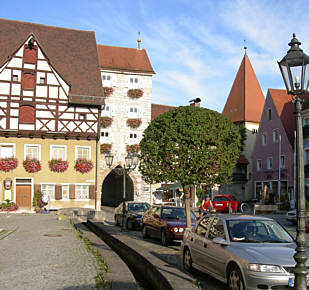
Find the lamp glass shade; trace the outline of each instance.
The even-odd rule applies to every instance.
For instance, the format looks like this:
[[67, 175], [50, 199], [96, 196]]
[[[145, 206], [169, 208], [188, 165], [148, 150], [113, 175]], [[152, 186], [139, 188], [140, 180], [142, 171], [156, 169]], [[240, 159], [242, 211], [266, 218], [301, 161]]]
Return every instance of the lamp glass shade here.
[[113, 163], [113, 159], [115, 157], [110, 153], [109, 153], [105, 155], [105, 161], [107, 166], [110, 167], [111, 167]]
[[137, 153], [135, 151], [133, 154], [132, 160], [133, 158], [132, 163], [133, 167], [135, 168], [138, 164], [139, 161], [139, 157]]
[[128, 154], [125, 158], [125, 164], [127, 168], [131, 168], [132, 166], [132, 159], [133, 159], [131, 154], [129, 151]]

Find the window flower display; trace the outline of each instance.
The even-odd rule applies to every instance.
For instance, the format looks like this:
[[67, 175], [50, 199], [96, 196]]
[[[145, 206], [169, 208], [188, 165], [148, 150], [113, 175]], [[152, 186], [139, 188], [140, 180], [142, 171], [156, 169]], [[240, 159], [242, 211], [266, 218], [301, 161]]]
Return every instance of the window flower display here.
[[111, 117], [103, 116], [105, 117], [101, 117], [101, 126], [102, 128], [106, 128], [110, 126], [112, 124], [113, 120]]
[[112, 144], [106, 143], [105, 144], [101, 144], [100, 151], [102, 154], [106, 154], [110, 152], [112, 147]]
[[113, 92], [114, 91], [112, 87], [106, 87], [102, 88], [104, 89], [104, 96], [106, 97], [110, 96]]
[[127, 145], [126, 148], [127, 152], [134, 153], [134, 152], [138, 152], [140, 149], [139, 144], [133, 144], [131, 145]]
[[132, 89], [128, 90], [128, 93], [127, 93], [129, 97], [134, 98], [138, 98], [142, 97], [144, 92], [143, 91], [142, 89]]
[[0, 171], [8, 172], [14, 169], [18, 166], [18, 160], [14, 157], [10, 157], [6, 158], [0, 158]]
[[87, 173], [91, 171], [93, 167], [94, 166], [92, 161], [90, 160], [80, 158], [76, 160], [75, 163], [74, 169], [82, 174]]
[[140, 118], [137, 118], [133, 119], [127, 119], [127, 125], [132, 128], [137, 128], [142, 124], [142, 120]]
[[23, 165], [25, 170], [27, 171], [25, 172], [31, 173], [35, 173], [41, 170], [42, 169], [41, 162], [39, 160], [35, 159], [28, 159], [27, 157], [27, 159], [23, 161]]
[[48, 162], [50, 170], [54, 172], [58, 172], [59, 173], [63, 172], [67, 170], [69, 165], [68, 161], [65, 161], [61, 159], [53, 159]]

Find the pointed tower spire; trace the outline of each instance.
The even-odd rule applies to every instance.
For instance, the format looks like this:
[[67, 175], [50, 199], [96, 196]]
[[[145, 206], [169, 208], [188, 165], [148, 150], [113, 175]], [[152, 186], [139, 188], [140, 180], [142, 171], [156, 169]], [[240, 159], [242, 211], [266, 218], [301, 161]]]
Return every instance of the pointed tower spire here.
[[141, 49], [140, 44], [141, 44], [140, 31], [138, 31], [138, 37], [137, 41], [138, 45], [138, 50], [140, 50]]
[[233, 122], [244, 122], [242, 121], [250, 122], [259, 123], [263, 109], [265, 99], [260, 86], [253, 69], [250, 61], [246, 53], [246, 46], [245, 49], [245, 54], [241, 63], [233, 84], [224, 108], [222, 114], [228, 118]]
[[244, 45], [245, 55], [247, 55], [247, 51], [246, 40], [244, 40]]

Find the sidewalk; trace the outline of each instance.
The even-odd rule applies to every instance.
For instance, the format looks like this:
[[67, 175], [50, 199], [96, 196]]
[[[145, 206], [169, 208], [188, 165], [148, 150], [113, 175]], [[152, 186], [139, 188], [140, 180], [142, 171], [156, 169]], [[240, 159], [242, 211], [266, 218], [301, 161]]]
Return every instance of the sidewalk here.
[[97, 265], [95, 259], [90, 252], [88, 252], [83, 241], [77, 238], [76, 231], [68, 221], [58, 221], [56, 215], [16, 214], [0, 214], [0, 236], [0, 289], [12, 289], [16, 290], [23, 289], [95, 289], [96, 282], [94, 278], [97, 274]]

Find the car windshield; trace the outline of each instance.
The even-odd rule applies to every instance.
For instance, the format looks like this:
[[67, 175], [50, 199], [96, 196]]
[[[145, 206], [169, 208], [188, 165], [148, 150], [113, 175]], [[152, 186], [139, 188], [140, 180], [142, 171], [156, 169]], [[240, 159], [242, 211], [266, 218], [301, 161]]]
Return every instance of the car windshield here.
[[227, 225], [228, 233], [231, 241], [234, 242], [260, 243], [289, 243], [293, 242], [293, 239], [283, 227], [276, 222], [272, 220], [227, 220]]
[[[162, 208], [162, 218], [165, 219], [171, 219], [182, 220], [186, 220], [185, 208]], [[191, 220], [194, 221], [196, 220], [196, 216], [191, 212]]]
[[149, 204], [147, 203], [131, 203], [129, 204], [128, 205], [128, 210], [131, 211], [140, 212], [144, 212], [149, 208]]

